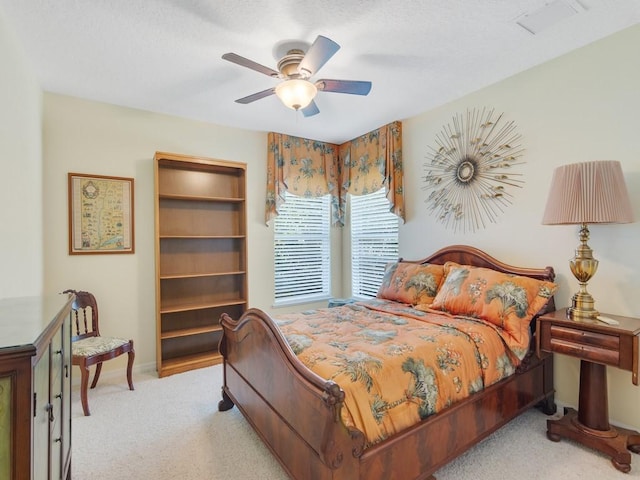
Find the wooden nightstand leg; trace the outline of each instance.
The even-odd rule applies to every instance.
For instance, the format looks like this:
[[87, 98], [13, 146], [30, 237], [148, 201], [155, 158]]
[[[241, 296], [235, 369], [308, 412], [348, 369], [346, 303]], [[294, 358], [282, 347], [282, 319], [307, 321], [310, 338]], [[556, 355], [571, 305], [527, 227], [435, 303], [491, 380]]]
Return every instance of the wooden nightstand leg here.
[[565, 415], [560, 419], [547, 421], [547, 436], [550, 440], [558, 442], [562, 437], [571, 439], [591, 448], [595, 449], [611, 457], [611, 462], [616, 469], [627, 474], [631, 468], [631, 456], [629, 451], [640, 453], [640, 436], [638, 432], [621, 428], [612, 428], [609, 423], [608, 414], [606, 366], [582, 360], [581, 365], [579, 401], [579, 411], [569, 408], [565, 409]]
[[608, 418], [608, 403], [606, 366], [582, 360], [580, 370], [580, 381], [579, 400], [578, 421], [583, 425], [589, 429], [601, 432], [606, 432], [610, 430], [610, 426]]
[[625, 445], [628, 450], [636, 454], [640, 454], [640, 434], [638, 431], [627, 429], [620, 427], [616, 427], [616, 431], [625, 439]]
[[631, 468], [631, 456], [628, 449], [628, 444], [631, 438], [628, 434], [629, 430], [613, 428], [603, 432], [590, 429], [579, 422], [577, 411], [569, 408], [565, 410], [565, 414], [562, 418], [555, 420], [547, 420], [547, 437], [553, 441], [559, 441], [563, 438], [567, 438], [599, 451], [609, 456], [614, 467], [621, 472], [628, 473]]
[[628, 436], [627, 443], [627, 448], [634, 453], [639, 454], [640, 454], [640, 435], [638, 432], [634, 432]]

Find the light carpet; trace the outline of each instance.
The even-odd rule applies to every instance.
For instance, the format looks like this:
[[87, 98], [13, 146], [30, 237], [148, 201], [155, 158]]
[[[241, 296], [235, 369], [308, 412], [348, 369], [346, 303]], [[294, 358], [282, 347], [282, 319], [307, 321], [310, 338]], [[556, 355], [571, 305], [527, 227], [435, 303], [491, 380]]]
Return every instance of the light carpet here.
[[[72, 479], [77, 480], [111, 480], [115, 478], [142, 480], [284, 480], [288, 477], [236, 408], [226, 412], [217, 411], [222, 381], [221, 365], [161, 378], [152, 374], [138, 374], [134, 376], [135, 391], [129, 391], [124, 376], [102, 378], [98, 386], [89, 392], [89, 404], [92, 416], [83, 417], [78, 388], [73, 390], [72, 449]], [[567, 440], [555, 443], [546, 438], [546, 416], [533, 408], [499, 430], [456, 460], [436, 472], [437, 480], [495, 479], [568, 480], [612, 479], [625, 480], [640, 479], [640, 458], [633, 454], [631, 473], [624, 474], [615, 470], [607, 457]]]

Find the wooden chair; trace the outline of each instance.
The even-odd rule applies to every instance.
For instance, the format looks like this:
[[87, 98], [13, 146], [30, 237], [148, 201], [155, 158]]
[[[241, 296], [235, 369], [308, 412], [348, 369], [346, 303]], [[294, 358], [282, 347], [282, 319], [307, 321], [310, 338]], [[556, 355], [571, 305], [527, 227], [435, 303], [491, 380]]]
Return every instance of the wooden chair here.
[[96, 370], [90, 388], [95, 388], [100, 375], [103, 362], [117, 357], [125, 353], [128, 353], [127, 374], [127, 379], [130, 390], [134, 390], [132, 379], [132, 371], [135, 355], [133, 341], [114, 337], [104, 337], [100, 335], [98, 319], [98, 307], [94, 295], [88, 292], [68, 289], [62, 293], [75, 293], [75, 300], [72, 306], [73, 325], [72, 340], [72, 364], [79, 366], [81, 374], [81, 386], [80, 391], [83, 410], [86, 417], [90, 415], [87, 392], [89, 379], [89, 369], [92, 365], [96, 365]]

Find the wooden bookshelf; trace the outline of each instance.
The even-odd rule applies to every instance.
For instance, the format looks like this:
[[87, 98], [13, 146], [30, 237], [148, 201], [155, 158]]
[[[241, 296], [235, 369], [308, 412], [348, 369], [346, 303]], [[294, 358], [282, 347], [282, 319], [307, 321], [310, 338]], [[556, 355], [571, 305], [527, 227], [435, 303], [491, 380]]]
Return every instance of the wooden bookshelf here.
[[222, 332], [218, 321], [223, 311], [236, 319], [247, 309], [246, 164], [156, 151], [154, 159], [155, 193], [157, 368], [159, 377], [220, 363], [222, 359], [218, 347]]

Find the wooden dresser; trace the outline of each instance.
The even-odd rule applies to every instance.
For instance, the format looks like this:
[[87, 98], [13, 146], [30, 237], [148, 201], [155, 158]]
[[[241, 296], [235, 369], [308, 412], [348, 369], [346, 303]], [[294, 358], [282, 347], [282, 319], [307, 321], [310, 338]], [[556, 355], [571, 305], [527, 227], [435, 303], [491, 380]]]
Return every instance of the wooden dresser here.
[[70, 479], [71, 453], [71, 347], [70, 314], [73, 296], [54, 295], [49, 297], [29, 297], [0, 299], [0, 479], [21, 480], [61, 480]]

